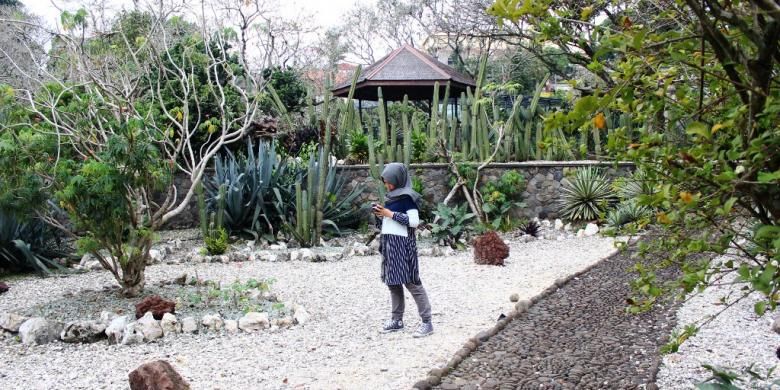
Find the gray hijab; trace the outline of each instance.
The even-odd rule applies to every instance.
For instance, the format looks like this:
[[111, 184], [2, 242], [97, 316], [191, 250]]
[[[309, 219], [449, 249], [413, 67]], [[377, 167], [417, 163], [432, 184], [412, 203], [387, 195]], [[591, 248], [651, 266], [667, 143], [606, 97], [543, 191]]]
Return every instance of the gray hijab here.
[[406, 166], [401, 163], [390, 163], [385, 166], [381, 176], [384, 181], [392, 184], [396, 188], [385, 195], [385, 197], [387, 202], [392, 202], [400, 199], [403, 195], [407, 195], [413, 200], [415, 204], [419, 204], [419, 202], [421, 195], [412, 189], [412, 184], [411, 177], [408, 173]]

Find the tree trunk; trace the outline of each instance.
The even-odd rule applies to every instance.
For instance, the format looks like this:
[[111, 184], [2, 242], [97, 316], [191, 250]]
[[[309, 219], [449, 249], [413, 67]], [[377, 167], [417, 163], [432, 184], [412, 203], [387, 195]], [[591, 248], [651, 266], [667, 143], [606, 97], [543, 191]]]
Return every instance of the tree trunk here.
[[134, 256], [129, 259], [126, 264], [122, 264], [121, 294], [125, 297], [136, 297], [143, 291], [145, 284], [144, 272], [146, 264], [146, 257], [148, 254], [141, 256]]

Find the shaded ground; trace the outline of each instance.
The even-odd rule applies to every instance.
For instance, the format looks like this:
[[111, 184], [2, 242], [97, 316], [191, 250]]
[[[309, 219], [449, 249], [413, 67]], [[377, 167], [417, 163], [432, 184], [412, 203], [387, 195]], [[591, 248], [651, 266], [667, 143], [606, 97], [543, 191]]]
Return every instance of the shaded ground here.
[[[521, 389], [615, 388], [655, 388], [655, 376], [659, 362], [659, 351], [675, 323], [676, 304], [668, 303], [655, 307], [652, 311], [639, 315], [626, 314], [626, 298], [630, 293], [630, 281], [635, 275], [627, 271], [637, 260], [634, 248], [606, 259], [590, 270], [539, 301], [465, 358], [452, 372], [441, 378], [440, 389], [480, 388]], [[657, 275], [660, 281], [673, 277], [673, 272], [665, 271]]]

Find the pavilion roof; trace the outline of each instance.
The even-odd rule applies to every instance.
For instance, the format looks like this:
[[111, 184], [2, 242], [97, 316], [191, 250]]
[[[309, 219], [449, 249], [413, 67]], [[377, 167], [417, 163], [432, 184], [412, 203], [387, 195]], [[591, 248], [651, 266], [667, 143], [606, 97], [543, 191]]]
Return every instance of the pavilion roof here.
[[[443, 96], [446, 84], [450, 83], [450, 97], [457, 97], [469, 87], [475, 88], [476, 84], [472, 78], [459, 72], [450, 66], [442, 63], [431, 56], [409, 45], [404, 45], [363, 70], [357, 81], [354, 98], [362, 100], [377, 100], [377, 87], [382, 87], [383, 96], [385, 100], [391, 101], [402, 100], [404, 95], [408, 95], [410, 100], [427, 100], [433, 97], [434, 85], [437, 81], [440, 85], [440, 97]], [[334, 96], [347, 97], [350, 90], [352, 79], [335, 86], [332, 90]]]

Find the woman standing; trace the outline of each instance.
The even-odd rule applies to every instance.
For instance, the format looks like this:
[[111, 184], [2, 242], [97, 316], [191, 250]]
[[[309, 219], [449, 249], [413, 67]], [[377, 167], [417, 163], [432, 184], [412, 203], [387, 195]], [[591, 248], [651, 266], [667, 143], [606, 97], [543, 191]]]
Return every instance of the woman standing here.
[[382, 174], [382, 179], [387, 190], [384, 206], [374, 205], [373, 210], [374, 214], [382, 219], [380, 250], [382, 257], [381, 280], [389, 287], [391, 295], [392, 317], [386, 323], [381, 332], [388, 333], [404, 329], [403, 317], [405, 306], [403, 286], [412, 294], [422, 321], [413, 337], [424, 337], [434, 333], [431, 321], [431, 308], [427, 294], [420, 280], [415, 231], [419, 223], [418, 203], [421, 196], [411, 188], [411, 178], [404, 164], [398, 163], [386, 164]]

